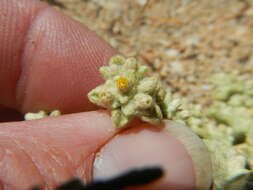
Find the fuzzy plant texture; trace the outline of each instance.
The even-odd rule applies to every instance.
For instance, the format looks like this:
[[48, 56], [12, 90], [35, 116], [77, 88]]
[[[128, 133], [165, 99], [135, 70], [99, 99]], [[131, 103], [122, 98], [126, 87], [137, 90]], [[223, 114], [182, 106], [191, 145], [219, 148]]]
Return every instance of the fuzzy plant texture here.
[[[90, 101], [98, 105], [111, 110], [112, 119], [116, 127], [124, 127], [133, 117], [138, 117], [144, 121], [154, 124], [159, 124], [164, 118], [183, 123], [190, 127], [204, 142], [211, 153], [213, 169], [213, 175], [214, 183], [213, 190], [240, 190], [253, 189], [253, 81], [252, 76], [236, 72], [232, 73], [218, 73], [213, 75], [210, 79], [209, 84], [212, 88], [210, 95], [210, 105], [204, 105], [189, 103], [186, 99], [177, 97], [172, 93], [168, 87], [165, 89], [158, 77], [148, 75], [148, 67], [138, 64], [134, 58], [125, 58], [121, 56], [115, 56], [110, 59], [109, 66], [100, 67], [100, 71], [106, 82], [88, 93], [88, 97]], [[26, 113], [25, 120], [38, 119], [50, 116], [56, 116], [60, 115], [60, 111], [56, 110], [50, 113], [43, 111], [36, 113]]]
[[[209, 84], [212, 88], [210, 96], [210, 104], [205, 106], [198, 104], [192, 104], [183, 99], [180, 100], [180, 104], [184, 111], [188, 111], [190, 117], [182, 118], [180, 117], [175, 119], [183, 122], [193, 130], [198, 136], [202, 138], [207, 147], [211, 153], [213, 169], [214, 189], [217, 190], [244, 190], [252, 188], [253, 190], [253, 83], [252, 76], [245, 74], [241, 74], [237, 72], [231, 73], [217, 73], [210, 77]], [[175, 120], [174, 116], [170, 119]]]
[[247, 189], [253, 182], [253, 118], [253, 81], [251, 76], [247, 75], [243, 75], [236, 72], [232, 73], [218, 73], [213, 75], [210, 79], [209, 84], [212, 88], [210, 96], [211, 101], [210, 105], [205, 106], [198, 104], [189, 103], [187, 99], [179, 98], [172, 94], [169, 88], [164, 89], [160, 80], [156, 77], [147, 75], [148, 70], [145, 66], [137, 64], [136, 60], [132, 58], [125, 59], [123, 56], [115, 56], [110, 61], [109, 66], [102, 67], [100, 71], [106, 82], [102, 85], [97, 87], [88, 94], [89, 99], [96, 104], [112, 111], [112, 119], [116, 126], [120, 127], [124, 126], [133, 118], [137, 116], [143, 120], [155, 124], [160, 123], [163, 118], [167, 118], [187, 125], [202, 139], [211, 153], [213, 168], [214, 190], [233, 190], [231, 189], [243, 190]]
[[62, 113], [58, 110], [54, 110], [51, 112], [47, 112], [42, 110], [36, 113], [32, 113], [30, 112], [25, 114], [24, 119], [27, 120], [32, 120], [41, 119], [47, 117], [51, 117], [60, 116], [61, 114]]
[[[111, 117], [116, 127], [122, 127], [124, 126], [135, 117], [137, 117], [146, 122], [157, 124], [161, 123], [163, 118], [170, 118], [180, 106], [179, 100], [173, 99], [171, 94], [168, 90], [166, 91], [158, 77], [154, 76], [148, 76], [148, 67], [137, 63], [136, 59], [132, 58], [125, 58], [119, 55], [116, 55], [111, 58], [108, 66], [103, 66], [99, 70], [105, 80], [105, 83], [97, 87], [88, 93], [89, 100], [94, 103], [111, 111]], [[182, 114], [187, 115], [184, 111]]]

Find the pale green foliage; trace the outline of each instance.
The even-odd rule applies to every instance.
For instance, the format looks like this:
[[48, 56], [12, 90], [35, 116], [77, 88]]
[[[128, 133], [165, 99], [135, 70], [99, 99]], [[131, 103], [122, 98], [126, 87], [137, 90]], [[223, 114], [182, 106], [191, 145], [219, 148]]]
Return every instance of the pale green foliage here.
[[227, 102], [232, 105], [238, 105], [253, 106], [253, 101], [252, 97], [253, 95], [253, 91], [252, 87], [253, 85], [253, 81], [249, 79], [251, 78], [251, 76], [245, 75], [239, 75], [239, 74], [235, 72], [230, 74], [224, 73], [220, 73], [216, 74], [211, 77], [210, 82], [214, 85], [215, 89], [213, 95], [215, 100], [218, 100]]
[[[239, 141], [241, 143], [235, 145], [231, 144], [229, 149], [233, 149], [238, 153], [236, 154], [244, 157], [251, 170], [253, 170], [253, 83], [252, 76], [246, 75], [240, 75], [237, 73], [233, 73], [227, 74], [223, 73], [212, 76], [211, 82], [214, 86], [214, 103], [212, 104], [207, 112], [207, 115], [216, 121], [217, 124], [221, 124], [225, 125], [229, 129], [230, 129], [232, 134], [230, 135], [233, 139], [234, 143]], [[232, 161], [235, 157], [230, 156], [224, 161], [228, 162]], [[223, 94], [224, 99], [220, 99], [216, 94]], [[226, 84], [225, 90], [223, 90], [222, 85], [224, 85], [224, 80]], [[240, 175], [240, 171], [235, 174]], [[245, 169], [245, 165], [241, 167]], [[225, 149], [220, 151], [226, 151]]]
[[104, 84], [99, 86], [87, 94], [90, 101], [102, 107], [109, 109], [111, 112], [111, 116], [113, 121], [117, 127], [121, 127], [127, 124], [133, 117], [138, 117], [142, 120], [154, 124], [159, 124], [164, 117], [169, 118], [176, 117], [181, 118], [177, 115], [181, 114], [184, 118], [188, 114], [184, 112], [181, 113], [180, 101], [172, 98], [172, 94], [164, 89], [159, 78], [154, 76], [147, 76], [148, 69], [145, 65], [138, 64], [134, 58], [130, 58], [126, 59], [122, 56], [115, 56], [110, 59], [109, 66], [100, 67], [100, 72], [103, 76], [105, 80]]
[[[88, 96], [90, 100], [96, 104], [108, 109], [112, 111], [112, 119], [117, 126], [123, 126], [136, 116], [145, 121], [156, 124], [160, 122], [163, 117], [186, 124], [198, 135], [203, 139], [212, 155], [212, 159], [214, 172], [213, 173], [215, 189], [224, 190], [240, 189], [243, 190], [247, 183], [252, 180], [253, 158], [253, 81], [250, 76], [233, 73], [230, 74], [224, 73], [215, 74], [210, 81], [213, 87], [213, 95], [211, 104], [204, 107], [197, 104], [190, 104], [184, 99], [176, 98], [169, 89], [163, 88], [159, 79], [155, 77], [149, 77], [146, 75], [147, 69], [145, 66], [138, 65], [134, 59], [125, 59], [120, 56], [111, 58], [109, 66], [101, 68], [101, 72], [107, 82], [91, 91]], [[125, 82], [122, 83], [123, 89], [120, 90], [117, 86], [117, 81], [121, 77], [125, 77], [129, 82], [129, 86], [125, 87]], [[245, 168], [247, 164], [250, 168]]]
[[53, 116], [52, 117], [61, 115], [61, 112], [59, 110], [55, 110], [49, 113], [45, 111], [40, 111], [36, 113], [30, 113], [30, 112], [25, 114], [25, 120], [30, 120], [41, 119], [49, 116]]
[[[212, 76], [210, 82], [213, 87], [212, 103], [208, 106], [203, 107], [203, 106], [195, 104], [191, 104], [184, 99], [175, 98], [171, 93], [167, 93], [167, 98], [169, 103], [167, 107], [167, 114], [170, 119], [185, 123], [187, 125], [198, 135], [203, 139], [211, 153], [213, 165], [213, 175], [216, 188], [224, 190], [228, 187], [232, 190], [235, 185], [241, 184], [241, 187], [237, 189], [243, 189], [246, 183], [251, 178], [247, 178], [249, 172], [253, 172], [253, 95], [252, 91], [253, 87], [253, 81], [250, 76], [244, 75], [239, 75], [235, 73], [220, 73]], [[243, 181], [238, 182], [238, 176], [242, 176]], [[246, 169], [246, 165], [250, 166], [250, 170]]]
[[[204, 141], [208, 148], [211, 153], [212, 158], [213, 172], [214, 181], [217, 189], [223, 189], [224, 184], [225, 184], [234, 177], [248, 171], [245, 168], [246, 163], [247, 159], [243, 156], [239, 154], [238, 153], [236, 149], [226, 140], [221, 139], [223, 138], [217, 138], [215, 139], [208, 139], [204, 140]], [[224, 138], [226, 139], [225, 135]]]
[[[252, 177], [253, 161], [253, 92], [252, 94], [253, 86], [253, 81], [250, 76], [244, 75], [240, 75], [236, 73], [220, 73], [212, 76], [210, 81], [213, 86], [213, 97], [211, 105], [202, 109], [201, 114], [193, 114], [186, 122], [197, 134], [203, 138], [212, 156], [214, 181], [217, 189], [239, 189], [243, 190], [248, 180], [253, 180], [249, 178], [247, 178], [249, 172]], [[247, 163], [251, 170], [246, 169]]]
[[222, 187], [223, 188], [218, 188], [218, 190], [248, 190], [252, 189], [252, 187], [253, 171], [246, 171], [244, 172], [240, 172], [240, 174], [232, 177], [227, 180]]

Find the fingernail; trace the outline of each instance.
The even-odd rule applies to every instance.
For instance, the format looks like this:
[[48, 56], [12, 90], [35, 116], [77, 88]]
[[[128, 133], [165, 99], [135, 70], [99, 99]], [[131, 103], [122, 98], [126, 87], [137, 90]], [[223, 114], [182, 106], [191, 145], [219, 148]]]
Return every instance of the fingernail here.
[[131, 169], [149, 166], [162, 166], [165, 171], [165, 176], [160, 180], [145, 187], [145, 189], [153, 189], [160, 190], [158, 189], [191, 190], [195, 189], [195, 176], [193, 163], [189, 154], [182, 143], [172, 135], [166, 131], [166, 128], [153, 127], [148, 124], [143, 124], [140, 126], [132, 128], [116, 136], [101, 149], [94, 162], [93, 177], [95, 179], [104, 179], [116, 176]]
[[184, 146], [186, 150], [191, 157], [193, 164], [195, 176], [195, 180], [196, 188], [198, 190], [209, 190], [211, 187], [213, 181], [212, 176], [212, 167], [211, 156], [207, 148], [201, 139], [196, 135], [186, 126], [180, 123], [175, 122], [168, 120], [165, 121], [166, 125], [165, 130], [171, 135], [173, 136], [181, 142]]

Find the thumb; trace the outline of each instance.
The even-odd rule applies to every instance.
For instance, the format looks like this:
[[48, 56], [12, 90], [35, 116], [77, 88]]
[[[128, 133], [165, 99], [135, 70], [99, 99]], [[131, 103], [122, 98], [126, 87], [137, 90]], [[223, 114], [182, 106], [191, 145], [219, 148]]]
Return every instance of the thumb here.
[[[120, 133], [114, 129], [109, 116], [103, 112], [88, 112], [76, 114], [66, 115], [59, 117], [13, 123], [2, 123], [0, 126], [0, 178], [2, 189], [13, 189], [26, 190], [30, 188], [34, 185], [40, 185], [46, 189], [52, 189], [64, 182], [74, 177], [78, 177], [86, 181], [93, 179], [112, 177], [127, 170], [132, 168], [146, 166], [161, 165], [165, 170], [166, 176], [157, 182], [148, 186], [142, 187], [145, 189], [169, 189], [178, 190], [209, 189], [211, 181], [210, 161], [207, 153], [201, 141], [186, 128], [181, 126], [177, 126], [173, 123], [167, 122], [164, 127], [153, 127], [148, 124], [143, 123], [133, 127]], [[203, 162], [196, 162], [197, 156]]]

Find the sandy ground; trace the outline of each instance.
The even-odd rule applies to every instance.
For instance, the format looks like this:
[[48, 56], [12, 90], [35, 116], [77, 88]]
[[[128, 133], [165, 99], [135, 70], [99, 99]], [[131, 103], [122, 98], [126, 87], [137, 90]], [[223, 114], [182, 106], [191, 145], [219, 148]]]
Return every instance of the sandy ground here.
[[178, 1], [172, 0], [48, 0], [67, 14], [84, 24], [97, 33], [123, 54], [127, 56], [135, 56], [144, 63], [149, 65], [154, 72], [160, 75], [163, 80], [177, 93], [187, 97], [189, 101], [205, 104], [209, 102], [209, 92], [210, 88], [207, 80], [211, 74], [223, 71], [229, 71], [237, 70], [241, 73], [253, 73], [253, 56], [249, 53], [253, 52], [253, 1], [239, 0], [182, 0]]
[[[253, 76], [253, 0], [207, 0], [43, 0], [48, 2], [53, 6], [82, 23], [95, 32], [109, 43], [122, 54], [126, 56], [134, 56], [142, 63], [148, 65], [151, 71], [162, 78], [163, 82], [171, 88], [176, 95], [186, 98], [189, 102], [201, 105], [208, 109], [215, 101], [211, 95], [214, 90], [209, 82], [210, 77], [217, 73], [230, 73], [236, 71], [241, 76]], [[214, 145], [213, 155], [220, 158], [218, 161], [225, 159], [223, 163], [224, 169], [220, 170], [215, 179], [217, 184], [233, 173], [222, 175], [223, 171], [228, 170], [232, 168], [236, 159], [241, 160], [241, 156], [250, 166], [242, 163], [239, 168], [241, 168], [253, 170], [253, 143], [252, 139], [253, 133], [251, 126], [251, 133], [245, 132], [246, 140], [240, 144], [232, 144], [226, 147], [228, 151], [221, 150], [217, 151]], [[225, 107], [214, 110], [219, 114], [210, 118], [206, 118], [207, 124], [211, 126], [211, 131], [209, 135], [214, 132], [220, 135], [222, 139], [215, 139], [218, 143], [223, 140], [224, 130], [229, 130], [233, 124], [220, 124], [217, 118], [226, 110], [229, 110], [224, 116], [229, 116], [228, 123], [235, 117], [232, 112], [242, 114], [243, 121], [235, 120], [240, 124], [245, 121], [252, 122], [248, 125], [253, 126], [252, 106], [236, 107], [232, 106], [227, 102], [218, 102], [220, 106], [224, 103]], [[215, 144], [216, 142], [208, 137], [206, 139]], [[226, 153], [233, 149], [231, 156]], [[241, 172], [237, 171], [232, 175], [237, 175]], [[250, 115], [245, 119], [243, 119], [244, 115]], [[251, 94], [249, 100], [253, 101]], [[202, 115], [198, 119], [203, 120], [203, 119]], [[221, 167], [217, 164], [217, 170]], [[241, 113], [240, 109], [246, 110]]]

